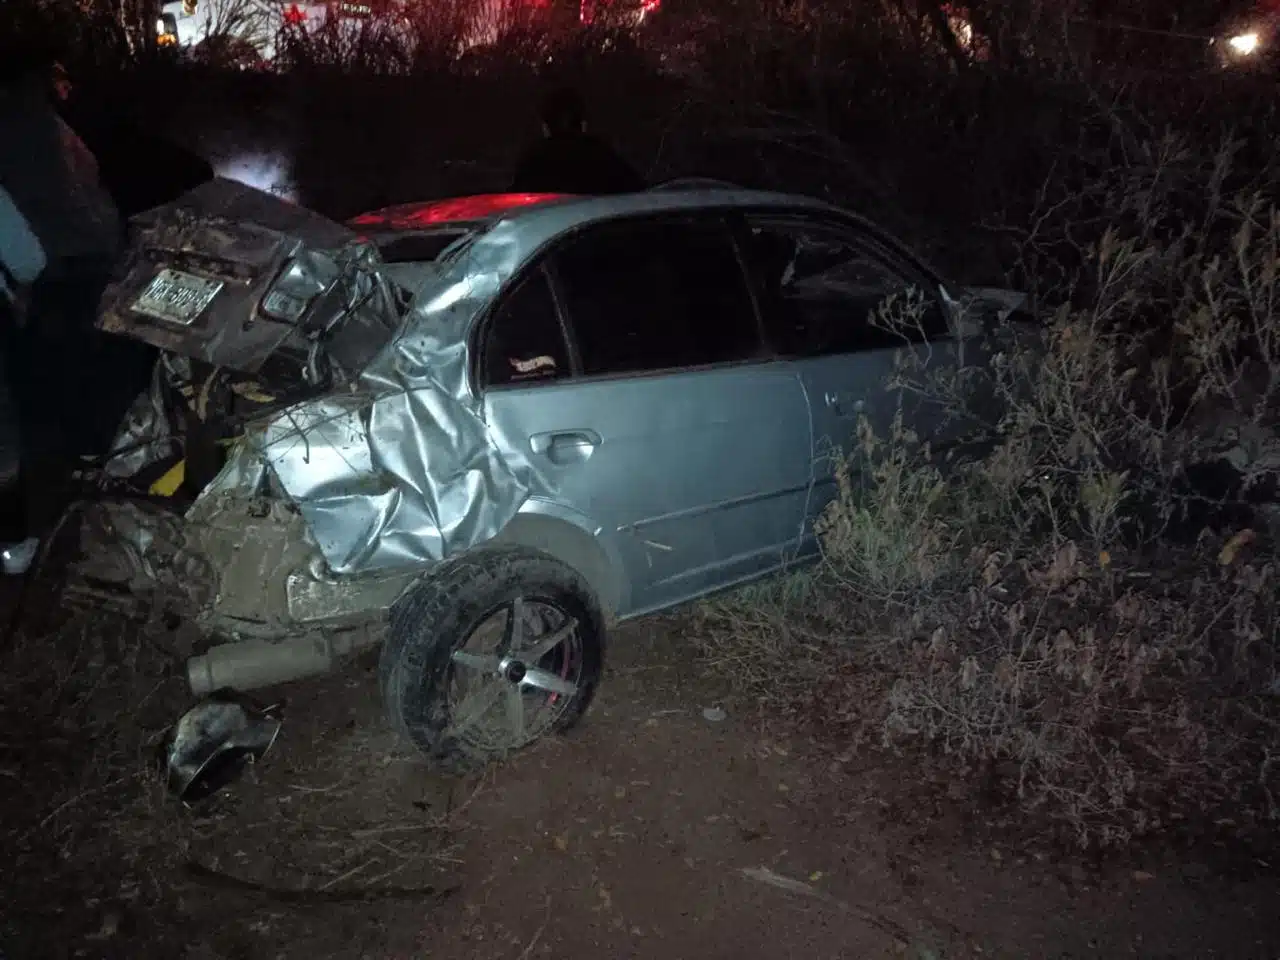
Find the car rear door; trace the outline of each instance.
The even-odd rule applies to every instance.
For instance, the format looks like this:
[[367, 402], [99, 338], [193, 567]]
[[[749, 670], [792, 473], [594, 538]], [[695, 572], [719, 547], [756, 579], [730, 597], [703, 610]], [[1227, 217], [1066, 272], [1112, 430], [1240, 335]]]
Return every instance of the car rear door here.
[[797, 547], [812, 479], [809, 411], [803, 387], [791, 363], [769, 359], [762, 345], [759, 319], [731, 232], [718, 216], [625, 219], [595, 226], [567, 238], [515, 283], [481, 333], [485, 410], [495, 438], [542, 478], [552, 500], [528, 508], [561, 515], [592, 531], [621, 565], [630, 589], [620, 614], [634, 614], [668, 606], [775, 568], [783, 551]]
[[[765, 318], [766, 337], [778, 354], [793, 361], [805, 386], [813, 422], [815, 487], [809, 504], [802, 554], [817, 551], [813, 524], [836, 494], [835, 465], [854, 447], [859, 418], [865, 417], [879, 438], [887, 439], [900, 404], [905, 424], [939, 451], [949, 443], [941, 410], [908, 393], [888, 390], [900, 349], [917, 353], [918, 377], [954, 361], [948, 308], [937, 280], [869, 231], [849, 222], [819, 214], [784, 212], [747, 216], [742, 239]], [[888, 330], [876, 313], [889, 297], [911, 309], [889, 311], [894, 316], [911, 320]]]

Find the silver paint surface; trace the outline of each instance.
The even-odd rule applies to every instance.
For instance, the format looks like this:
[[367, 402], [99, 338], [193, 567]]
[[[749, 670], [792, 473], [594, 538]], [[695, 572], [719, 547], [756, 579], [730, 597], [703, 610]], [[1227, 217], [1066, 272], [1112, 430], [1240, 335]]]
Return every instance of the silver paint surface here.
[[[353, 286], [373, 293], [359, 307], [368, 314], [357, 327], [369, 359], [340, 388], [252, 424], [196, 507], [212, 498], [251, 499], [272, 488], [284, 493], [304, 517], [307, 540], [325, 561], [314, 568], [288, 570], [285, 606], [297, 621], [354, 612], [359, 592], [344, 598], [342, 584], [377, 584], [378, 607], [395, 597], [399, 574], [410, 574], [496, 537], [519, 515], [538, 518], [578, 538], [623, 583], [617, 615], [632, 616], [753, 579], [816, 551], [812, 524], [831, 493], [828, 449], [850, 442], [857, 418], [892, 365], [891, 351], [807, 359], [778, 358], [650, 375], [562, 379], [479, 391], [472, 377], [474, 329], [515, 275], [558, 238], [615, 218], [739, 208], [837, 216], [855, 230], [870, 225], [820, 202], [793, 196], [720, 189], [691, 189], [558, 201], [510, 211], [478, 225], [473, 235], [435, 263], [379, 267], [375, 246], [335, 225], [300, 216], [288, 234], [262, 239], [260, 261], [281, 264], [300, 257], [310, 276], [335, 277], [339, 264], [355, 264]], [[402, 313], [387, 294], [394, 276], [412, 275], [412, 302]], [[198, 236], [226, 236], [206, 223]], [[140, 400], [136, 420], [146, 420], [149, 404]], [[257, 217], [246, 200], [236, 216]]]

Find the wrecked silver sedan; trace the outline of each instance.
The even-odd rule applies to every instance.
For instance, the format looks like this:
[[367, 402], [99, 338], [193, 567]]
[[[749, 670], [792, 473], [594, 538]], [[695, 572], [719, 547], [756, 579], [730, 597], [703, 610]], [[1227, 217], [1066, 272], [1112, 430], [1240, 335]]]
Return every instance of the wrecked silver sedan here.
[[[391, 722], [435, 762], [460, 768], [485, 761], [573, 723], [587, 707], [601, 674], [606, 626], [749, 581], [817, 554], [814, 522], [835, 491], [831, 450], [852, 436], [858, 416], [889, 420], [878, 398], [897, 349], [920, 349], [945, 362], [930, 341], [957, 339], [962, 312], [941, 282], [903, 248], [862, 220], [811, 199], [702, 185], [605, 198], [498, 195], [391, 208], [339, 225], [240, 185], [218, 180], [139, 220], [128, 266], [104, 298], [100, 327], [149, 342], [162, 350], [152, 388], [131, 411], [105, 472], [151, 497], [103, 501], [83, 513], [77, 584], [97, 596], [130, 594], [198, 623], [214, 645], [187, 662], [191, 690], [251, 689], [325, 671], [344, 655], [381, 642], [381, 685]], [[912, 335], [889, 334], [868, 319], [878, 303], [910, 288], [924, 298]]]

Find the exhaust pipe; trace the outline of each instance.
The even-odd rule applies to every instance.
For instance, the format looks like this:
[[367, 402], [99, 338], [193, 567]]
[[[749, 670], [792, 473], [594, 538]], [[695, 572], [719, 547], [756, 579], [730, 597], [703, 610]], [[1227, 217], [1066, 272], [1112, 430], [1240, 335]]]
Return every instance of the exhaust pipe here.
[[192, 693], [199, 697], [227, 687], [241, 692], [332, 672], [339, 659], [377, 646], [382, 638], [373, 630], [354, 630], [336, 635], [316, 635], [296, 638], [276, 643], [248, 641], [220, 645], [187, 661], [187, 678]]

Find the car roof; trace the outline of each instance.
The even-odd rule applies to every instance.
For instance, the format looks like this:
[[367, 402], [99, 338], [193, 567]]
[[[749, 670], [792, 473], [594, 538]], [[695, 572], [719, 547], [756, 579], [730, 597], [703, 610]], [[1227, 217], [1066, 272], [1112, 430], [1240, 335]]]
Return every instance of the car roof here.
[[689, 181], [688, 185], [676, 184], [633, 193], [585, 196], [542, 193], [499, 193], [404, 204], [362, 214], [348, 222], [352, 227], [385, 234], [440, 231], [475, 231], [477, 245], [501, 244], [511, 262], [522, 262], [557, 237], [583, 227], [615, 219], [654, 214], [740, 209], [823, 213], [854, 223], [931, 274], [937, 274], [910, 249], [867, 219], [822, 200], [798, 194], [745, 189], [730, 185], [713, 185], [707, 181]]
[[395, 205], [360, 214], [348, 221], [350, 226], [371, 228], [391, 232], [420, 230], [438, 227], [463, 227], [494, 220], [506, 212], [524, 207], [563, 199], [569, 195], [549, 193], [498, 193], [475, 195]]
[[633, 193], [588, 196], [551, 193], [494, 193], [402, 204], [364, 213], [348, 221], [353, 226], [396, 231], [483, 224], [511, 220], [530, 225], [537, 224], [555, 233], [601, 220], [635, 214], [689, 211], [701, 209], [748, 207], [798, 207], [839, 212], [830, 204], [806, 196], [744, 189], [730, 186], [692, 186], [678, 189], [654, 189]]

